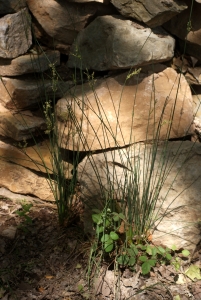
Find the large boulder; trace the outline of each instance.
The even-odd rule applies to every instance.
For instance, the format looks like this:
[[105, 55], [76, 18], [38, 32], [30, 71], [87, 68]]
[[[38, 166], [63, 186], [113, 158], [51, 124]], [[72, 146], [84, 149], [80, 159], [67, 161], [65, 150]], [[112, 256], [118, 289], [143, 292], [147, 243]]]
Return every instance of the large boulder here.
[[53, 50], [46, 50], [48, 51], [43, 51], [40, 53], [35, 52], [31, 52], [13, 59], [6, 59], [0, 58], [0, 76], [16, 76], [29, 73], [42, 72], [46, 71], [50, 68], [50, 64], [54, 64], [55, 67], [59, 65], [60, 65], [60, 55], [59, 51]]
[[118, 69], [128, 69], [132, 67], [166, 61], [170, 60], [173, 56], [175, 43], [174, 39], [161, 28], [152, 29], [129, 20], [127, 20], [120, 16], [101, 16], [103, 17], [98, 17], [83, 30], [78, 35], [72, 47], [69, 57], [68, 66], [71, 68], [91, 69], [99, 71]]
[[42, 39], [42, 42], [48, 44], [52, 42], [53, 47], [64, 52], [68, 52], [68, 45], [71, 45], [76, 37], [79, 31], [83, 29], [87, 25], [90, 20], [98, 15], [107, 14], [114, 13], [114, 8], [109, 5], [104, 5], [100, 3], [95, 2], [85, 3], [75, 3], [63, 0], [58, 1], [52, 0], [40, 1], [42, 0], [27, 0], [28, 7], [36, 20], [37, 24], [35, 23], [37, 29], [35, 33], [37, 36], [35, 37]]
[[[189, 0], [185, 0], [186, 4], [188, 4], [188, 9], [179, 14], [163, 25], [166, 30], [180, 39], [181, 39], [180, 44], [181, 50], [184, 51], [192, 56], [197, 58], [197, 59], [201, 60], [201, 19], [200, 17], [201, 13], [201, 4], [194, 1]], [[191, 9], [191, 5], [192, 7], [192, 12]]]
[[65, 92], [67, 92], [70, 87], [69, 83], [60, 81], [58, 80], [56, 84], [57, 90], [53, 91], [53, 84], [52, 80], [37, 80], [35, 76], [26, 77], [14, 78], [2, 77], [0, 83], [0, 101], [6, 108], [15, 110], [27, 108], [32, 106], [42, 104], [42, 100], [43, 101], [47, 99], [51, 99], [54, 97], [59, 98], [63, 96]]
[[0, 57], [3, 58], [9, 58], [7, 59], [15, 58], [27, 52], [30, 47], [32, 43], [31, 24], [31, 17], [26, 8], [16, 13], [7, 15], [1, 18], [0, 19]]
[[170, 0], [166, 1], [158, 0], [129, 0], [131, 1], [125, 0], [111, 0], [112, 3], [118, 10], [122, 15], [128, 18], [133, 18], [146, 24], [150, 27], [155, 27], [161, 25], [188, 7], [183, 1], [177, 0]]
[[21, 9], [26, 7], [26, 3], [25, 0], [1, 0], [0, 3], [0, 15], [6, 15], [4, 14], [14, 13], [20, 10]]
[[[166, 144], [155, 145], [139, 143], [132, 146], [126, 149], [120, 149], [92, 155], [85, 158], [78, 166], [78, 179], [81, 189], [81, 197], [85, 205], [85, 209], [83, 217], [86, 231], [92, 233], [92, 222], [91, 220], [92, 208], [102, 208], [106, 205], [106, 201], [114, 201], [113, 205], [119, 208], [123, 206], [126, 212], [131, 206], [139, 209], [139, 203], [142, 203], [142, 190], [147, 198], [143, 198], [144, 204], [138, 212], [138, 218], [142, 217], [142, 222], [148, 221], [148, 215], [145, 215], [143, 209], [148, 209], [148, 200], [150, 205], [154, 203], [149, 201], [155, 192], [156, 200], [156, 205], [152, 215], [152, 241], [165, 246], [170, 247], [174, 244], [179, 248], [195, 249], [200, 240], [200, 231], [199, 226], [201, 219], [201, 203], [200, 199], [201, 189], [201, 144], [187, 141], [185, 142], [170, 142]], [[136, 214], [137, 212], [130, 208], [132, 213]], [[158, 196], [157, 192], [158, 188], [160, 192]]]
[[59, 100], [56, 106], [57, 122], [60, 138], [61, 147], [77, 151], [89, 151], [128, 145], [135, 142], [155, 139], [157, 135], [159, 139], [175, 138], [179, 138], [184, 136], [189, 133], [193, 119], [193, 103], [190, 88], [183, 75], [177, 73], [172, 69], [159, 65], [158, 68], [162, 70], [157, 73], [142, 73], [135, 75], [129, 77], [127, 72], [119, 75], [86, 83], [71, 89], [69, 94], [65, 97]]

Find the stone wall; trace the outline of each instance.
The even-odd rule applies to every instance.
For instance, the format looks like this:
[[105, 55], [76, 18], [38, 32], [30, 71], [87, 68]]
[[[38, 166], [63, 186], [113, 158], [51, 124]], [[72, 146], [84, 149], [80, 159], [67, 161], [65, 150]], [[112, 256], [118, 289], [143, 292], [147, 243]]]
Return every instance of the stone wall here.
[[[0, 129], [1, 170], [4, 174], [0, 180], [0, 185], [8, 188], [14, 192], [34, 195], [43, 199], [54, 200], [49, 187], [45, 185], [47, 193], [39, 192], [38, 181], [42, 182], [44, 171], [39, 150], [32, 151], [33, 136], [40, 141], [39, 147], [47, 164], [52, 160], [45, 137], [46, 121], [41, 107], [47, 99], [58, 99], [55, 109], [58, 129], [62, 134], [61, 145], [64, 149], [87, 151], [128, 145], [136, 142], [154, 138], [154, 128], [160, 121], [161, 112], [165, 106], [163, 126], [159, 137], [165, 140], [173, 106], [175, 110], [169, 138], [181, 138], [187, 135], [194, 135], [195, 131], [199, 134], [200, 119], [199, 106], [200, 101], [198, 88], [201, 83], [201, 23], [200, 19], [201, 5], [198, 0], [193, 2], [191, 23], [188, 18], [191, 10], [191, 0], [141, 1], [107, 0], [88, 1], [84, 0], [1, 0], [0, 7]], [[75, 68], [83, 74], [88, 73], [94, 85], [101, 107], [97, 103], [85, 75], [84, 84], [80, 84], [80, 77], [75, 75]], [[73, 113], [79, 125], [75, 125], [68, 117], [69, 111], [69, 105], [74, 109]], [[57, 90], [55, 90], [52, 78], [55, 70], [57, 71], [56, 80]], [[185, 40], [187, 44], [185, 56], [183, 52]], [[80, 102], [84, 109], [84, 117], [80, 109]], [[66, 168], [69, 170], [67, 178], [72, 167], [69, 163]], [[149, 113], [154, 107], [155, 115]], [[32, 181], [27, 179], [32, 173]], [[83, 137], [80, 142], [80, 129]], [[102, 129], [103, 120], [106, 126]], [[33, 158], [36, 164], [30, 163]], [[131, 76], [132, 71], [136, 74]], [[131, 127], [133, 133], [131, 138]]]

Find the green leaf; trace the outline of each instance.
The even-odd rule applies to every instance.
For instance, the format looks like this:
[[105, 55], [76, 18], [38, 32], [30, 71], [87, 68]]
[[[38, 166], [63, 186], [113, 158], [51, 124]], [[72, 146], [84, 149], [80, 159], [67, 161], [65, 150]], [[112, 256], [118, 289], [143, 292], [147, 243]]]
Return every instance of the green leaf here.
[[152, 248], [149, 244], [146, 249], [146, 253], [150, 255], [152, 255]]
[[177, 295], [173, 297], [173, 300], [181, 300], [180, 296], [178, 295]]
[[166, 252], [164, 248], [160, 246], [158, 247], [157, 248], [157, 252], [162, 255]]
[[171, 260], [172, 259], [172, 255], [168, 253], [167, 253], [165, 257], [167, 258], [165, 259]]
[[176, 251], [177, 249], [177, 247], [174, 243], [171, 248], [171, 250]]
[[194, 281], [195, 279], [195, 278], [199, 280], [200, 278], [201, 280], [200, 269], [199, 267], [195, 265], [191, 265], [187, 270], [185, 273], [190, 279]]
[[110, 238], [111, 237], [107, 234], [104, 234], [101, 239], [101, 242], [107, 242]]
[[128, 264], [129, 263], [129, 259], [128, 255], [119, 255], [121, 256], [117, 257], [117, 261], [119, 264], [124, 266]]
[[120, 219], [125, 220], [126, 219], [124, 215], [121, 213], [118, 214], [118, 215]]
[[184, 257], [188, 257], [190, 254], [191, 253], [187, 250], [183, 250], [182, 253], [182, 254]]
[[129, 256], [134, 256], [135, 258], [136, 254], [135, 252], [134, 249], [131, 249], [129, 248], [128, 247], [127, 252]]
[[152, 247], [152, 256], [156, 256], [157, 252], [157, 248], [156, 247]]
[[104, 227], [102, 226], [97, 225], [96, 229], [96, 233], [99, 234], [103, 232], [104, 231]]
[[111, 231], [110, 234], [111, 239], [114, 240], [118, 240], [119, 238], [118, 234], [113, 231]]
[[118, 222], [119, 220], [119, 216], [117, 215], [115, 215], [112, 217], [115, 222]]
[[151, 264], [150, 266], [149, 261], [147, 261], [143, 263], [141, 269], [142, 267], [142, 274], [145, 275], [149, 273], [151, 269]]
[[153, 259], [149, 259], [148, 261], [151, 266], [155, 266], [156, 262], [157, 261]]
[[148, 258], [147, 256], [140, 256], [139, 259], [140, 261], [145, 262], [149, 259]]
[[110, 221], [107, 219], [106, 218], [104, 225], [106, 228], [110, 226]]
[[129, 266], [133, 266], [136, 262], [136, 258], [133, 256], [131, 257], [130, 258], [128, 264]]
[[113, 249], [114, 243], [113, 245], [113, 241], [114, 240], [111, 239], [107, 240], [104, 244], [104, 249], [106, 253], [107, 251], [107, 253], [112, 251]]
[[94, 223], [98, 224], [101, 219], [101, 214], [92, 214], [92, 219]]
[[130, 247], [134, 252], [136, 256], [138, 254], [138, 250], [136, 246], [133, 244], [131, 244]]

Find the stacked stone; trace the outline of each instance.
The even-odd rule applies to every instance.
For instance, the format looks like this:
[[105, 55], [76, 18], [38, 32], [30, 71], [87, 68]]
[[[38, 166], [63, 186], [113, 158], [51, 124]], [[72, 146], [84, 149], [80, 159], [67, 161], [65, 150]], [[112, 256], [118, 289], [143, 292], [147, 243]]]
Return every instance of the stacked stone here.
[[[166, 106], [160, 134], [161, 140], [165, 139], [171, 113], [174, 106], [174, 117], [169, 138], [180, 138], [193, 133], [193, 121], [196, 113], [196, 126], [201, 129], [200, 116], [201, 55], [201, 7], [200, 0], [134, 0], [130, 1], [120, 0], [42, 0], [0, 0], [0, 9], [0, 136], [10, 138], [17, 143], [30, 138], [45, 130], [46, 123], [44, 118], [36, 115], [31, 108], [40, 101], [52, 96], [52, 80], [41, 81], [34, 75], [47, 71], [50, 65], [59, 66], [61, 53], [68, 56], [67, 67], [73, 69], [78, 68], [82, 71], [108, 72], [108, 77], [94, 80], [95, 96], [88, 83], [77, 85], [69, 90], [69, 83], [64, 84], [64, 88], [58, 89], [56, 97], [60, 98], [55, 108], [58, 128], [62, 135], [61, 146], [69, 150], [90, 151], [128, 145], [132, 143], [152, 139], [155, 126], [159, 122], [162, 109]], [[25, 148], [28, 156], [14, 146], [1, 141], [0, 146], [1, 157], [0, 166], [1, 173], [0, 184], [17, 193], [32, 194], [43, 199], [53, 200], [54, 198], [46, 181], [30, 170], [45, 172], [41, 165], [41, 157], [34, 148]], [[195, 193], [193, 189], [176, 201], [188, 206], [190, 194], [192, 210], [188, 210], [188, 221], [195, 220], [195, 213], [200, 211], [199, 197], [201, 184], [198, 179]], [[82, 163], [78, 169], [79, 179], [84, 185], [89, 177], [91, 181], [90, 191], [83, 190], [83, 196], [90, 192], [93, 199], [97, 199], [98, 187], [94, 183], [90, 164], [84, 160], [84, 171]], [[48, 146], [42, 145], [40, 150], [47, 165], [51, 170], [51, 155], [48, 151]], [[79, 128], [69, 118], [69, 107], [71, 103]], [[186, 41], [186, 56], [176, 54], [175, 39], [177, 39], [181, 54]], [[194, 158], [191, 164], [194, 168], [201, 152], [198, 144]], [[194, 246], [198, 241], [197, 230], [192, 227], [195, 233], [191, 241]], [[181, 178], [177, 185], [190, 185], [188, 175], [186, 181]], [[139, 74], [128, 77], [128, 71], [140, 70]], [[34, 50], [34, 37], [39, 41], [40, 47]], [[186, 236], [189, 241], [191, 232], [182, 232], [182, 238]], [[120, 175], [124, 166], [118, 161], [116, 168], [121, 168]], [[27, 157], [34, 159], [38, 165], [31, 162]], [[198, 92], [198, 96], [192, 96], [192, 91]], [[153, 106], [150, 106], [150, 99], [154, 99]], [[192, 168], [187, 166], [186, 173], [188, 169], [193, 173]], [[191, 181], [196, 179], [189, 174]], [[82, 133], [82, 139], [80, 142], [80, 129]], [[154, 107], [155, 113], [149, 114]], [[192, 11], [191, 22], [188, 20]], [[101, 105], [96, 104], [98, 98]], [[84, 107], [84, 115], [80, 108]], [[133, 108], [135, 108], [135, 113], [133, 118]], [[105, 163], [105, 156], [101, 165]], [[103, 158], [96, 158], [99, 162]], [[180, 218], [184, 218], [184, 211]], [[200, 217], [198, 212], [196, 220]], [[180, 246], [189, 244], [185, 242]], [[102, 122], [106, 125], [103, 129]], [[191, 90], [189, 84], [193, 85]]]

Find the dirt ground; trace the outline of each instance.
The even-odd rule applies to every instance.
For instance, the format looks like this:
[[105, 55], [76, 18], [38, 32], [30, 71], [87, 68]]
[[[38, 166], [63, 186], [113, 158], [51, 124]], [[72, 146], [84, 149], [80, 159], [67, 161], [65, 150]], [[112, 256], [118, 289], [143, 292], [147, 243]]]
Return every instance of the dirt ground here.
[[[0, 299], [7, 300], [57, 299], [61, 300], [102, 299], [114, 299], [121, 300], [125, 299], [138, 300], [170, 300], [185, 300], [190, 299], [201, 300], [201, 281], [199, 280], [194, 282], [187, 278], [183, 278], [181, 272], [176, 272], [172, 266], [158, 266], [154, 268], [149, 276], [143, 276], [138, 272], [133, 273], [128, 270], [123, 270], [121, 274], [121, 287], [127, 296], [121, 296], [121, 291], [117, 292], [116, 299], [109, 283], [109, 275], [114, 274], [113, 270], [108, 270], [108, 266], [106, 266], [108, 281], [106, 287], [106, 281], [101, 283], [102, 289], [96, 287], [96, 294], [92, 287], [89, 291], [87, 280], [87, 268], [90, 249], [90, 242], [84, 235], [83, 228], [83, 224], [79, 221], [65, 228], [60, 228], [58, 224], [56, 207], [54, 204], [45, 202], [36, 203], [32, 202], [33, 206], [27, 215], [30, 217], [28, 219], [15, 213], [22, 208], [19, 202], [1, 196], [0, 201]], [[201, 250], [198, 249], [191, 262], [201, 265]], [[181, 284], [177, 281], [180, 277]]]

